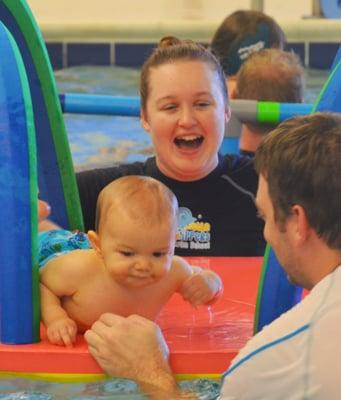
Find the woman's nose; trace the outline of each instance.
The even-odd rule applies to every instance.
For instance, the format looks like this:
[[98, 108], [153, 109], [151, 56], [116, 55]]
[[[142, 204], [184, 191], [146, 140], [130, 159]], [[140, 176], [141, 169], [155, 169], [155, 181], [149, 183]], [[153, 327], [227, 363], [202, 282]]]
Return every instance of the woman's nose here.
[[191, 107], [182, 107], [180, 111], [179, 122], [179, 126], [188, 128], [196, 124], [196, 117], [194, 111]]

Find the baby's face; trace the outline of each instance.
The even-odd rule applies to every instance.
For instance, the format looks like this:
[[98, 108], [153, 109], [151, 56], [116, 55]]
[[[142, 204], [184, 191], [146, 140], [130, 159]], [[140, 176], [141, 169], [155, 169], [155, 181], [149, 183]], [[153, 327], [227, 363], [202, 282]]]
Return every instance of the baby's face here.
[[162, 279], [169, 271], [174, 253], [175, 235], [175, 227], [167, 223], [142, 225], [141, 221], [134, 221], [126, 215], [120, 215], [119, 217], [112, 220], [116, 222], [112, 225], [107, 221], [101, 232], [100, 238], [102, 255], [107, 269], [115, 281], [125, 286], [132, 287], [144, 287], [155, 283]]

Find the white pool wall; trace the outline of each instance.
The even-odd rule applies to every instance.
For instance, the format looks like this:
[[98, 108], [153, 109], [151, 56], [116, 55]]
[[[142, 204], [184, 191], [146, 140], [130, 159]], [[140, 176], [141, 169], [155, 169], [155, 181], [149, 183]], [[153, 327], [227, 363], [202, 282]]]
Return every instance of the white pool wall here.
[[[99, 0], [92, 2], [88, 0], [27, 0], [47, 41], [91, 41], [96, 42], [104, 40], [140, 43], [153, 41], [157, 41], [162, 35], [173, 34], [179, 36], [208, 42], [216, 28], [225, 16], [238, 9], [250, 9], [253, 1], [245, 0]], [[312, 18], [313, 10], [312, 0], [269, 0], [263, 2], [263, 11], [276, 19], [286, 32], [289, 41], [341, 42], [341, 20], [331, 20], [316, 18]]]

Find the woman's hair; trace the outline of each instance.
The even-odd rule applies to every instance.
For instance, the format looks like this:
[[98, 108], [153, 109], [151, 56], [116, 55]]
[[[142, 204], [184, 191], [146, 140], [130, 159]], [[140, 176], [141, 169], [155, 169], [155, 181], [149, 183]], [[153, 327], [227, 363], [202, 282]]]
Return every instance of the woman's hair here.
[[226, 17], [216, 31], [211, 43], [211, 50], [218, 58], [226, 75], [231, 76], [235, 75], [238, 71], [243, 62], [247, 59], [249, 55], [265, 48], [278, 48], [283, 49], [286, 42], [286, 38], [284, 32], [274, 19], [259, 11], [247, 10], [239, 10]]
[[142, 67], [140, 78], [140, 85], [141, 107], [145, 111], [150, 89], [150, 69], [166, 64], [174, 63], [178, 61], [200, 61], [207, 64], [217, 73], [221, 87], [222, 93], [227, 104], [228, 98], [225, 75], [219, 62], [215, 56], [207, 49], [205, 47], [190, 40], [181, 40], [171, 36], [167, 36], [162, 38], [157, 46]]

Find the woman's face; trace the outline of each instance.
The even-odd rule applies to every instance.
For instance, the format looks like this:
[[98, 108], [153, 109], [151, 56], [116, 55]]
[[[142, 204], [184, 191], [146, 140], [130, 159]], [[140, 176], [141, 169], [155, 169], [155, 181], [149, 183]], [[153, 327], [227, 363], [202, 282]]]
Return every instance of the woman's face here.
[[199, 61], [177, 61], [173, 63], [151, 68], [149, 80], [149, 95], [146, 105], [146, 110], [142, 111], [141, 118], [143, 126], [150, 134], [154, 145], [158, 167], [166, 176], [181, 181], [188, 181], [197, 180], [206, 176], [218, 165], [218, 151], [222, 142], [225, 128], [230, 112], [225, 103], [218, 73], [212, 69], [209, 64]]

